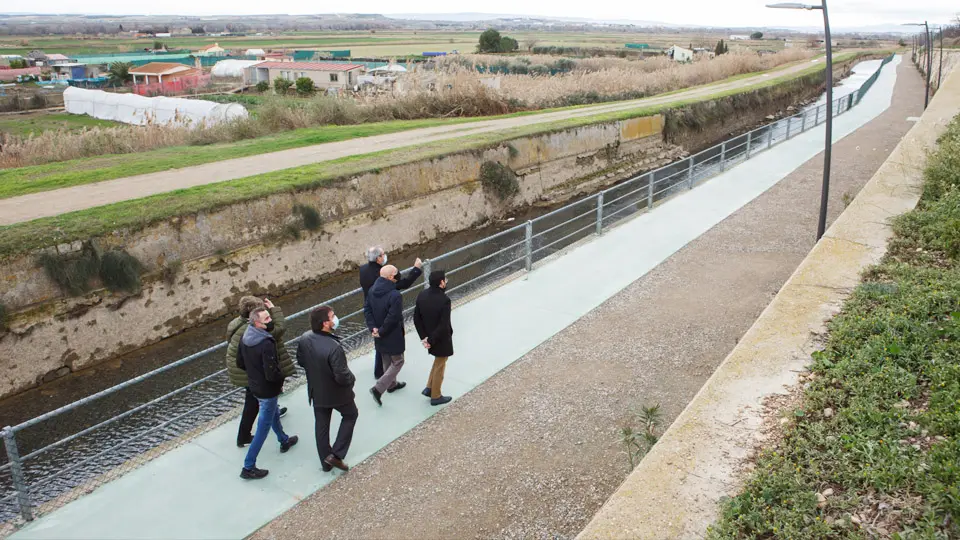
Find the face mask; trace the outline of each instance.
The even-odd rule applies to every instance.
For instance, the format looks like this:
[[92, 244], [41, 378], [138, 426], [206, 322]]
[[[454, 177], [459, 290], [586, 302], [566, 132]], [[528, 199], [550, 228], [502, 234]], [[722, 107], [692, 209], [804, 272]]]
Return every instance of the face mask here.
[[266, 331], [271, 333], [274, 331], [275, 327], [275, 322], [272, 320], [264, 326]]
[[332, 329], [335, 330], [339, 327], [339, 320], [338, 316], [335, 315], [333, 320], [333, 324]]
[[388, 260], [388, 256], [385, 252], [383, 255], [383, 261], [382, 266], [384, 266], [387, 264]]

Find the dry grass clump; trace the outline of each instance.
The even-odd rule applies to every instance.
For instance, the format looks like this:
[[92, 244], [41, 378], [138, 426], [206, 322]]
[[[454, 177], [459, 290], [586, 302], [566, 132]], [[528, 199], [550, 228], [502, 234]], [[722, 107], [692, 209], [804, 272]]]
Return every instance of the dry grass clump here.
[[689, 64], [678, 64], [664, 57], [643, 59], [609, 58], [575, 59], [544, 55], [522, 56], [466, 55], [442, 59], [435, 70], [416, 70], [402, 77], [391, 91], [380, 94], [338, 97], [316, 96], [309, 99], [272, 98], [265, 101], [250, 117], [212, 126], [186, 127], [152, 125], [86, 129], [82, 131], [50, 131], [23, 138], [0, 133], [0, 168], [11, 168], [109, 154], [125, 154], [178, 145], [201, 145], [249, 139], [290, 130], [325, 125], [346, 125], [386, 121], [431, 118], [487, 116], [526, 110], [639, 98], [717, 81], [733, 76], [770, 69], [782, 64], [809, 58], [812, 52], [795, 49], [761, 57], [751, 52], [735, 51], [714, 59], [702, 59]]

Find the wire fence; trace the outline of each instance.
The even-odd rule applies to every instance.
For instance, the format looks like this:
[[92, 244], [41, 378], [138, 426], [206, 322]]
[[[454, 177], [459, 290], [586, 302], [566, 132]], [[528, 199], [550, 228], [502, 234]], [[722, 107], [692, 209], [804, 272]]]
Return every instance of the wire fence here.
[[[236, 416], [243, 399], [242, 390], [229, 384], [224, 369], [225, 342], [189, 355], [134, 379], [1, 431], [7, 460], [0, 468], [0, 522], [9, 530], [19, 524], [49, 512], [137, 468], [169, 450]], [[425, 274], [442, 267], [453, 286], [446, 291], [459, 304], [527, 274], [539, 263], [578, 242], [603, 233], [629, 217], [651, 210], [657, 203], [692, 188], [734, 166], [823, 123], [829, 114], [841, 115], [860, 102], [891, 55], [857, 92], [748, 132], [666, 166], [629, 179], [589, 197], [580, 199], [539, 217], [423, 262]], [[344, 348], [352, 356], [368, 349], [372, 341], [363, 319], [363, 295], [359, 287], [317, 305], [331, 305], [340, 317]], [[51, 422], [63, 421], [65, 413], [83, 411], [83, 428], [55, 442], [32, 448], [31, 431]], [[192, 369], [205, 362], [215, 362], [189, 384], [168, 391], [158, 384], [158, 375], [176, 369]], [[157, 386], [163, 391], [148, 401], [129, 408], [124, 402], [106, 407], [102, 406], [132, 387]], [[315, 306], [286, 316], [288, 335], [298, 335], [284, 344], [293, 353], [300, 334], [309, 328], [307, 315]], [[420, 285], [403, 291], [405, 314], [409, 321]], [[303, 382], [303, 373], [299, 370], [285, 386], [287, 392]], [[114, 414], [112, 407], [124, 409]]]

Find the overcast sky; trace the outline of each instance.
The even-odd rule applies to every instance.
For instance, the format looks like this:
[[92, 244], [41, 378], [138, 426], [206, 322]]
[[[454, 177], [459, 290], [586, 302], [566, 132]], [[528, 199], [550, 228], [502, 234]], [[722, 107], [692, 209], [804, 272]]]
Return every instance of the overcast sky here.
[[[3, 12], [76, 13], [81, 6], [84, 13], [135, 14], [174, 14], [197, 15], [224, 14], [258, 14], [275, 12], [293, 14], [359, 11], [366, 13], [460, 13], [467, 12], [500, 13], [600, 19], [628, 19], [683, 24], [721, 26], [815, 26], [821, 23], [819, 11], [765, 10], [764, 5], [774, 0], [595, 0], [589, 2], [545, 0], [486, 0], [482, 1], [420, 0], [369, 0], [353, 3], [300, 0], [287, 0], [280, 5], [259, 0], [164, 0], [160, 2], [132, 2], [128, 0], [86, 0], [81, 4], [74, 0], [46, 0], [42, 3], [23, 0], [4, 0]], [[865, 26], [927, 20], [946, 23], [960, 10], [960, 2], [953, 0], [830, 0], [831, 24], [840, 27]]]

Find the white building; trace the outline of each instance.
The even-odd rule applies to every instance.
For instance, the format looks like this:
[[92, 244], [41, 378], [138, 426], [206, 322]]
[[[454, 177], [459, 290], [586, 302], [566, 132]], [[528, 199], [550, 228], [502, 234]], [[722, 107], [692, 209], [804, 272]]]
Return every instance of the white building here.
[[675, 61], [680, 62], [692, 62], [694, 55], [694, 51], [687, 49], [674, 45], [667, 52], [668, 56]]
[[728, 40], [735, 41], [743, 41], [750, 40], [750, 36], [748, 35], [730, 35]]

